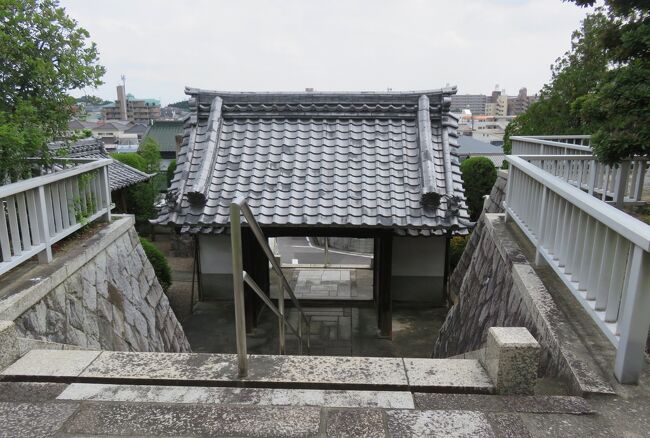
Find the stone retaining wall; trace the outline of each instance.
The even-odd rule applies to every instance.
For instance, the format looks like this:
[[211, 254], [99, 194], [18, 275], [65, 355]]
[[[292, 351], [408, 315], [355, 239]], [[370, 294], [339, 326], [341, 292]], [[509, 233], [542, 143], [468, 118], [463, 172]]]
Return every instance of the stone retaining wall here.
[[57, 268], [55, 262], [47, 279], [11, 296], [12, 303], [0, 303], [0, 319], [13, 320], [22, 337], [92, 349], [131, 351], [187, 352], [191, 350], [182, 328], [177, 320], [145, 254], [133, 225], [133, 218], [129, 216], [117, 219], [83, 244], [89, 248], [80, 253], [57, 256], [71, 258]]
[[479, 220], [457, 267], [450, 279], [450, 292], [454, 302], [435, 342], [433, 357], [445, 358], [484, 348], [490, 327], [526, 327], [541, 345], [540, 375], [551, 377], [561, 377], [568, 383], [570, 390], [576, 393], [606, 393], [612, 390], [593, 366], [584, 361], [586, 349], [530, 264], [504, 221], [504, 214], [483, 214]]

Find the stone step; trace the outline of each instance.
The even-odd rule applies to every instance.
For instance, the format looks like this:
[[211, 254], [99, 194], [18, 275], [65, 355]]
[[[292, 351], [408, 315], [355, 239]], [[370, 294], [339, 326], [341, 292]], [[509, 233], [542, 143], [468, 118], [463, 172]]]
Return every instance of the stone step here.
[[413, 393], [406, 391], [375, 391], [329, 390], [259, 388], [207, 387], [142, 385], [128, 385], [72, 383], [56, 398], [60, 400], [77, 401], [126, 402], [153, 403], [189, 403], [241, 405], [292, 406], [315, 406], [339, 408], [371, 408], [414, 409]]
[[478, 393], [494, 393], [494, 385], [484, 369], [477, 360], [424, 359], [320, 356], [275, 356], [249, 355], [249, 372], [247, 378], [239, 378], [237, 374], [237, 356], [230, 354], [165, 353], [136, 353], [99, 351], [33, 350], [1, 372], [4, 380], [58, 381], [92, 383], [129, 383], [158, 385], [227, 386], [236, 387], [397, 391]]

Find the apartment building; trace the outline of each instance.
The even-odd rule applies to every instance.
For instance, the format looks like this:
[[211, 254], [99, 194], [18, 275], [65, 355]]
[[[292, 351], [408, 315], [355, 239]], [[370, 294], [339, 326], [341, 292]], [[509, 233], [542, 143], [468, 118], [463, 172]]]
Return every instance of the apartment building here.
[[149, 124], [153, 121], [161, 118], [161, 112], [160, 101], [156, 99], [144, 98], [137, 98], [131, 94], [126, 94], [124, 85], [119, 85], [117, 88], [117, 99], [114, 104], [103, 108], [103, 116], [104, 120], [120, 120], [138, 123]]

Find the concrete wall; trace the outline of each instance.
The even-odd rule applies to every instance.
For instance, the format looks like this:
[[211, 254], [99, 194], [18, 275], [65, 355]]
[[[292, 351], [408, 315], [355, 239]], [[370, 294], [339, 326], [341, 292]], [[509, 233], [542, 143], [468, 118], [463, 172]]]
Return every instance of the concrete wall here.
[[202, 298], [209, 300], [220, 300], [218, 299], [232, 300], [232, 268], [230, 235], [200, 235], [199, 240], [200, 265]]
[[446, 244], [446, 240], [444, 236], [438, 237], [393, 237], [392, 280], [391, 287], [393, 301], [405, 301], [429, 303], [435, 305], [443, 305], [444, 271]]
[[0, 320], [13, 321], [21, 337], [35, 340], [93, 349], [128, 351], [152, 351], [185, 352], [191, 350], [182, 328], [175, 316], [139, 241], [131, 215], [115, 220], [86, 240], [83, 245], [70, 243], [67, 250], [57, 255], [50, 265], [41, 265], [26, 273], [27, 277], [37, 277], [27, 282], [15, 277], [6, 283], [15, 289], [0, 301]]

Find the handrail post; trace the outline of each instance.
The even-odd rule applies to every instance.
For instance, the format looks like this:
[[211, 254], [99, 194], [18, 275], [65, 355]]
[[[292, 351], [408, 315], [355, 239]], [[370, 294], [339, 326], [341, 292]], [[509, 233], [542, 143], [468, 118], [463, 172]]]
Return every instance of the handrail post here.
[[627, 285], [627, 290], [623, 292], [625, 296], [624, 301], [624, 306], [621, 310], [618, 326], [620, 337], [615, 360], [614, 373], [618, 381], [624, 384], [637, 383], [644, 363], [644, 352], [650, 321], [650, 316], [647, 311], [650, 306], [650, 294], [646, 288], [650, 281], [650, 254], [638, 246], [634, 246], [631, 263], [630, 276]]
[[230, 208], [230, 223], [233, 282], [233, 286], [235, 311], [236, 340], [238, 360], [238, 374], [240, 378], [246, 377], [248, 369], [248, 361], [246, 341], [245, 310], [242, 247], [241, 230], [240, 207], [238, 203], [232, 202]]
[[543, 189], [541, 205], [538, 222], [539, 226], [539, 232], [537, 237], [535, 257], [535, 265], [538, 266], [541, 264], [541, 249], [543, 245], [544, 239], [544, 235], [546, 212], [546, 207], [548, 195], [548, 188], [543, 185]]
[[46, 248], [38, 255], [39, 262], [43, 264], [50, 263], [53, 259], [49, 226], [49, 221], [48, 217], [44, 186], [38, 186], [38, 199], [36, 204], [38, 219], [39, 233]]
[[621, 208], [624, 203], [626, 190], [628, 183], [628, 179], [630, 167], [630, 161], [624, 160], [619, 164], [619, 168], [615, 178], [614, 189], [613, 188], [614, 194], [614, 204], [617, 208]]
[[279, 354], [283, 356], [286, 352], [285, 325], [285, 303], [284, 296], [285, 294], [284, 285], [280, 284], [280, 295], [278, 298], [278, 309], [281, 315], [278, 319], [279, 323]]

